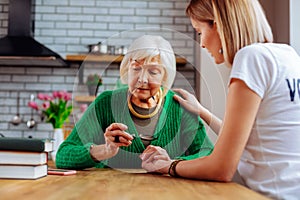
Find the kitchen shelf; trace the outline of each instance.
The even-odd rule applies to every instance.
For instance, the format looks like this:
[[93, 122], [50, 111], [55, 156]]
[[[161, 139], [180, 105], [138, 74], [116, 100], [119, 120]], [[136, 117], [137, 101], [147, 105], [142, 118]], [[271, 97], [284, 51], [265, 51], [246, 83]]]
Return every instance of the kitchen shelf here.
[[94, 96], [75, 96], [74, 100], [79, 103], [89, 103], [94, 101], [96, 97]]
[[66, 59], [67, 61], [80, 62], [86, 61], [93, 62], [108, 62], [121, 63], [122, 60], [124, 56], [122, 55], [118, 55], [100, 54], [80, 54], [76, 55], [66, 55]]

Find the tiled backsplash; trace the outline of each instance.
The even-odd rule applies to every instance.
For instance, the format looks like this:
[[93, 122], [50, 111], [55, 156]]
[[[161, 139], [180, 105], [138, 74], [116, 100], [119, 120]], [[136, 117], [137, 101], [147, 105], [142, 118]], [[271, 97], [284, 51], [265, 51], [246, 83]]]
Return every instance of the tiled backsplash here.
[[[12, 67], [0, 67], [0, 132], [6, 136], [37, 137], [45, 138], [46, 137], [51, 137], [53, 130], [52, 125], [41, 121], [39, 113], [34, 110], [34, 120], [38, 121], [37, 126], [31, 129], [27, 128], [26, 123], [31, 117], [31, 110], [27, 105], [31, 94], [37, 95], [39, 92], [51, 94], [53, 91], [60, 90], [65, 90], [72, 93], [73, 97], [77, 95], [88, 95], [86, 86], [77, 84], [78, 76], [78, 66], [75, 65], [70, 68], [48, 68]], [[84, 71], [84, 82], [88, 74], [95, 73], [101, 73], [103, 80], [103, 84], [100, 89], [100, 92], [105, 90], [114, 88], [117, 80], [119, 79], [119, 73], [118, 66], [116, 66], [102, 70], [98, 65], [86, 64]], [[193, 69], [189, 68], [179, 68], [175, 82], [173, 87], [179, 87], [189, 89], [189, 85], [192, 89], [195, 85], [195, 78]], [[23, 121], [22, 123], [16, 126], [11, 123], [12, 118], [17, 114], [17, 98], [18, 92], [20, 97], [20, 107], [19, 111]], [[79, 113], [79, 104], [73, 100], [74, 114]], [[70, 118], [70, 124], [74, 123], [73, 114]]]
[[[38, 92], [48, 93], [50, 94], [56, 90], [64, 90], [72, 92], [75, 77], [77, 72], [77, 68], [45, 68], [11, 67], [0, 67], [0, 133], [9, 136], [22, 136], [26, 137], [30, 136], [35, 137], [50, 137], [52, 132], [52, 128], [51, 124], [45, 123], [40, 123], [40, 118], [37, 112], [34, 110], [34, 119], [38, 122], [37, 126], [31, 129], [27, 128], [26, 123], [31, 117], [31, 110], [27, 105], [30, 99], [30, 95], [33, 94], [36, 96]], [[19, 111], [23, 121], [22, 123], [16, 126], [10, 123], [10, 122], [17, 112], [17, 98], [18, 92], [20, 97], [20, 106]]]
[[[147, 30], [148, 33], [160, 34], [170, 41], [175, 51], [175, 53], [186, 58], [189, 62], [193, 63], [194, 33], [189, 20], [185, 15], [185, 7], [188, 1], [186, 0], [170, 0], [166, 1], [148, 0], [141, 1], [133, 0], [122, 1], [116, 0], [105, 1], [103, 0], [88, 0], [84, 1], [72, 0], [60, 1], [62, 0], [35, 0], [35, 29], [34, 38], [63, 57], [69, 54], [73, 54], [84, 53], [88, 51], [87, 45], [101, 41], [113, 45], [121, 45], [128, 46], [134, 38]], [[51, 137], [52, 129], [52, 124], [42, 123], [37, 112], [34, 112], [34, 119], [38, 121], [37, 126], [32, 129], [28, 129], [25, 122], [30, 119], [31, 110], [27, 105], [31, 94], [37, 95], [38, 92], [51, 93], [56, 90], [65, 90], [69, 92], [73, 92], [75, 79], [76, 80], [79, 66], [73, 65], [69, 68], [41, 67], [14, 67], [0, 66], [0, 133], [8, 136], [39, 137]], [[193, 68], [184, 69], [182, 68], [176, 79], [175, 87], [195, 87], [195, 74]], [[7, 32], [8, 20], [9, 0], [0, 0], [0, 37], [5, 36]], [[119, 72], [117, 68], [112, 68], [103, 74], [103, 85], [100, 90], [112, 89], [116, 80], [119, 78]], [[19, 91], [20, 97], [20, 114], [24, 122], [17, 126], [10, 123], [17, 111], [17, 96]], [[84, 79], [88, 74], [96, 72], [99, 73], [99, 67], [91, 65], [85, 68]], [[79, 86], [75, 85], [77, 87], [74, 95], [81, 94], [87, 94], [85, 86]], [[76, 110], [79, 104], [74, 104]], [[161, 28], [165, 32], [159, 32]]]
[[[76, 54], [80, 52], [88, 52], [87, 45], [102, 42], [109, 45], [122, 46], [120, 45], [128, 46], [132, 40], [145, 32], [162, 35], [171, 42], [176, 53], [189, 59], [193, 59], [193, 44], [191, 41], [194, 37], [194, 32], [189, 19], [185, 14], [185, 8], [189, 0], [169, 0], [165, 1], [149, 0], [86, 0], [82, 1], [76, 0], [35, 0], [35, 23], [34, 38], [54, 51], [64, 57], [68, 54]], [[9, 4], [9, 0], [0, 0], [0, 37], [7, 34]]]

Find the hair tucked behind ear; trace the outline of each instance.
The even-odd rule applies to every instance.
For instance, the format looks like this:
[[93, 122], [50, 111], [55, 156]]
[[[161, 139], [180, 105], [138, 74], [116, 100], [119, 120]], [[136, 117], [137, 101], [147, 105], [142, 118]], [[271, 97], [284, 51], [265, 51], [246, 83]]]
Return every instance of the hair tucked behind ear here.
[[226, 61], [227, 65], [231, 66], [233, 62], [236, 52], [240, 49], [248, 45], [255, 43], [264, 43], [273, 41], [273, 37], [270, 25], [267, 21], [266, 17], [263, 10], [261, 6], [257, 0], [212, 0], [213, 10], [218, 29], [219, 34], [221, 39], [224, 56]]
[[191, 18], [197, 21], [208, 22], [215, 21], [217, 26], [219, 35], [221, 40], [224, 58], [227, 65], [231, 66], [236, 53], [238, 50], [248, 45], [255, 43], [264, 43], [273, 41], [273, 37], [272, 32], [262, 8], [258, 1], [259, 0], [191, 0], [186, 10], [186, 15]]

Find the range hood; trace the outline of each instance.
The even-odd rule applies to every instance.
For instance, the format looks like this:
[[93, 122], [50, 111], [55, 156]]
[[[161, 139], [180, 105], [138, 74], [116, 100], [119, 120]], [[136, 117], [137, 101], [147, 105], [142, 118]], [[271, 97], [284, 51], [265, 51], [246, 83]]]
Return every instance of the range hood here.
[[8, 34], [4, 37], [0, 39], [0, 66], [46, 66], [67, 67], [68, 65], [61, 56], [37, 41], [33, 37], [34, 28], [33, 13], [32, 11], [34, 7], [31, 0], [10, 0], [9, 3], [8, 26]]

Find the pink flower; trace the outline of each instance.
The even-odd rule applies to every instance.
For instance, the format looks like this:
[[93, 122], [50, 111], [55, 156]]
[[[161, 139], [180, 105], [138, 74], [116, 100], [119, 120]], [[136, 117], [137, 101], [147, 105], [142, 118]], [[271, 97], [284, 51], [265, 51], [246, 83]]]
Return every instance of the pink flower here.
[[46, 94], [39, 93], [38, 96], [37, 94], [38, 99], [46, 101], [50, 101], [53, 100], [53, 97], [50, 96]]
[[65, 95], [66, 92], [64, 91], [59, 91], [58, 93], [58, 97], [59, 99], [63, 99]]
[[54, 91], [52, 94], [53, 98], [58, 98], [58, 91]]
[[72, 94], [65, 91], [54, 91], [51, 96], [47, 94], [39, 93], [37, 96], [39, 100], [43, 101], [43, 102], [39, 107], [36, 102], [32, 101], [28, 102], [28, 106], [36, 110], [41, 110], [42, 115], [46, 117], [46, 122], [48, 122], [52, 124], [54, 128], [61, 128], [65, 121], [68, 121], [68, 118], [72, 111], [72, 105], [68, 105], [68, 101], [71, 100]]
[[71, 100], [72, 96], [71, 93], [65, 93], [64, 98], [65, 101], [67, 101]]
[[42, 108], [46, 110], [47, 109], [50, 107], [50, 102], [45, 102], [42, 104]]
[[46, 95], [44, 100], [49, 101], [55, 100], [54, 99], [54, 98], [48, 95]]
[[40, 92], [37, 96], [38, 99], [43, 100], [44, 100], [44, 97], [45, 95], [41, 93]]
[[30, 101], [29, 103], [28, 101], [28, 106], [32, 108], [32, 109], [39, 110], [38, 105], [36, 102], [32, 101]]

